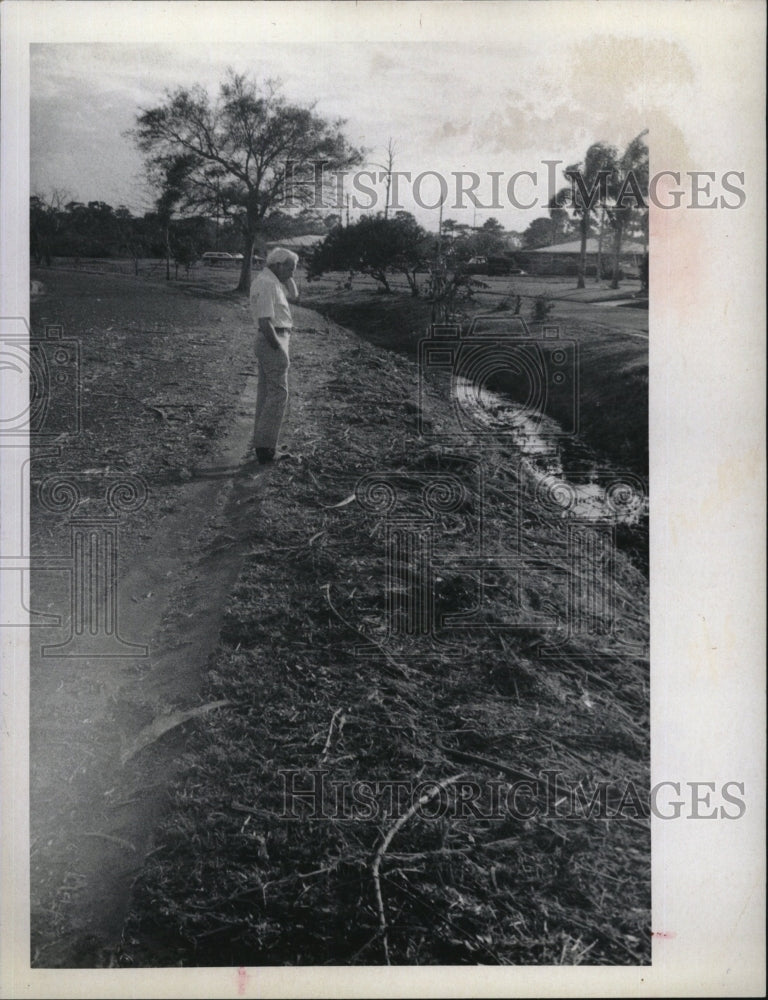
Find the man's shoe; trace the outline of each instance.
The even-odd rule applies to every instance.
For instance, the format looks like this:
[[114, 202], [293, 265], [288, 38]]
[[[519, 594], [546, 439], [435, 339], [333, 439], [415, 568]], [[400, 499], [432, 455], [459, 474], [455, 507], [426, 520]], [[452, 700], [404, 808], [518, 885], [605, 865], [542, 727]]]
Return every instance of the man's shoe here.
[[274, 450], [270, 448], [256, 448], [255, 450], [257, 459], [260, 465], [271, 463], [274, 459], [275, 455]]

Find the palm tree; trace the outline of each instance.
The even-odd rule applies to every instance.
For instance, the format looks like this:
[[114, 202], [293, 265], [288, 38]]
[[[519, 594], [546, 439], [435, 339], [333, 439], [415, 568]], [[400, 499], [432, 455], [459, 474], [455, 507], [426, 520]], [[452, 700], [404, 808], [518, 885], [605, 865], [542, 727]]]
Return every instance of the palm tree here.
[[630, 142], [621, 158], [612, 184], [614, 196], [613, 204], [608, 207], [609, 217], [614, 230], [613, 269], [611, 288], [619, 289], [619, 264], [624, 233], [634, 214], [639, 211], [647, 213], [647, 201], [649, 166], [649, 151], [644, 139], [648, 132], [646, 128]]
[[561, 189], [550, 202], [550, 211], [570, 205], [572, 213], [576, 217], [581, 240], [577, 284], [577, 288], [585, 288], [585, 280], [587, 244], [593, 214], [598, 205], [606, 200], [607, 194], [617, 170], [617, 150], [612, 146], [599, 142], [590, 146], [586, 154], [584, 163], [571, 165], [564, 172], [566, 177], [571, 183], [570, 187]]
[[552, 197], [548, 204], [548, 211], [552, 224], [550, 238], [550, 245], [554, 245], [558, 241], [558, 237], [562, 238], [566, 234], [569, 224], [568, 213], [565, 207], [558, 200], [559, 194]]

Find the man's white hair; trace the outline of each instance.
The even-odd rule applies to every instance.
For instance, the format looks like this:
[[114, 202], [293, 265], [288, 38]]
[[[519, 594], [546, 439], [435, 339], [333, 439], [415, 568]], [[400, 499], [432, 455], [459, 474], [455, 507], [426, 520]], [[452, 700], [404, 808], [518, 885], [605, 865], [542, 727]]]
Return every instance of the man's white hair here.
[[276, 247], [269, 251], [266, 260], [266, 265], [278, 264], [291, 261], [294, 265], [298, 265], [299, 258], [297, 254], [285, 248]]

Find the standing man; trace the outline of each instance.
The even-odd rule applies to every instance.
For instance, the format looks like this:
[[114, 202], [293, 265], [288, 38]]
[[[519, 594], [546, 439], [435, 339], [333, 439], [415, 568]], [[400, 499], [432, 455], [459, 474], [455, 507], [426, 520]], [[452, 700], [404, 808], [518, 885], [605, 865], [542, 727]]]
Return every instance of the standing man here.
[[273, 462], [288, 397], [289, 343], [292, 326], [292, 317], [287, 298], [295, 299], [299, 296], [293, 277], [298, 260], [297, 254], [282, 248], [275, 248], [268, 253], [265, 266], [252, 283], [250, 294], [251, 309], [257, 324], [256, 351], [258, 374], [254, 445], [259, 464]]

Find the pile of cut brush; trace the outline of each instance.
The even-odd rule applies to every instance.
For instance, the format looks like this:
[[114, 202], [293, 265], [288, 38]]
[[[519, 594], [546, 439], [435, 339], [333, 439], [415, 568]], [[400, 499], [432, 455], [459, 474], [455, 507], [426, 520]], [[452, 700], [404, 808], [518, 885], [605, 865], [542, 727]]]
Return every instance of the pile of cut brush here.
[[257, 535], [230, 602], [203, 699], [228, 702], [192, 734], [166, 819], [134, 890], [120, 961], [127, 965], [492, 964], [642, 964], [650, 961], [650, 838], [647, 802], [649, 756], [646, 581], [597, 529], [576, 533], [561, 508], [536, 496], [504, 442], [436, 442], [427, 435], [451, 424], [450, 402], [437, 382], [416, 406], [412, 362], [336, 332], [339, 354], [321, 391], [292, 399], [295, 460], [276, 463], [259, 504]]

